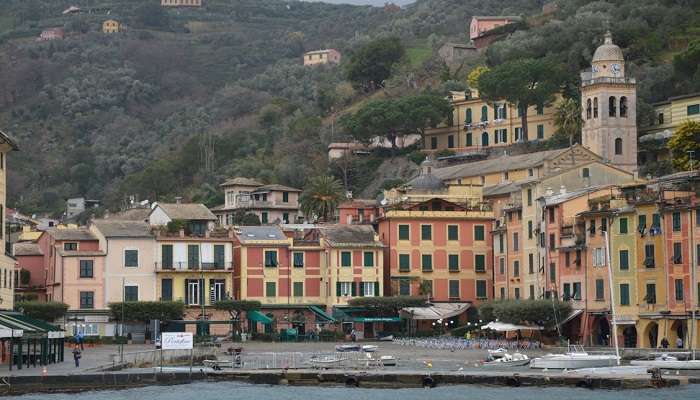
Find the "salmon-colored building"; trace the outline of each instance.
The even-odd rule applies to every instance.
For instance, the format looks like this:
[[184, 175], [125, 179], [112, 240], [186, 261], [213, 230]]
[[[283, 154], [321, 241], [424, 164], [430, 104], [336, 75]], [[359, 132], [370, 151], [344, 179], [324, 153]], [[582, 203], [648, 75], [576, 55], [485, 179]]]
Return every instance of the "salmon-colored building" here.
[[339, 224], [374, 224], [381, 214], [381, 208], [378, 202], [372, 199], [355, 199], [341, 203], [338, 207]]
[[30, 300], [46, 301], [46, 270], [44, 266], [44, 254], [37, 242], [20, 242], [13, 245], [13, 255], [17, 262], [16, 269], [18, 275], [17, 284], [15, 287], [15, 297], [17, 301]]

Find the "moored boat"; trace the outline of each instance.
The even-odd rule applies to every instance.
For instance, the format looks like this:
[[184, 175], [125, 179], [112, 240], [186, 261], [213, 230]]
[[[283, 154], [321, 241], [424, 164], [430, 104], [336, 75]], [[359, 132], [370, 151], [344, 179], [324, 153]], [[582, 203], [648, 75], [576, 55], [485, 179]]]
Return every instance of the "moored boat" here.
[[581, 345], [569, 345], [569, 351], [563, 354], [550, 354], [530, 360], [530, 368], [543, 369], [576, 369], [585, 368], [608, 367], [618, 365], [619, 361], [619, 356], [608, 354], [590, 354], [585, 351]]

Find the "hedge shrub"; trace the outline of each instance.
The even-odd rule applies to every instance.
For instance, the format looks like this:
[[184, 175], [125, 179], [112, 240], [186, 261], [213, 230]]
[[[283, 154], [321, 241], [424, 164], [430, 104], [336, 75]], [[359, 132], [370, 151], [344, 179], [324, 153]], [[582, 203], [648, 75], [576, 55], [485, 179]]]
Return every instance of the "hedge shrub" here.
[[68, 305], [60, 302], [27, 301], [20, 301], [15, 304], [15, 310], [22, 310], [25, 315], [32, 318], [52, 322], [63, 317], [66, 313], [69, 307]]
[[570, 303], [556, 300], [546, 299], [538, 300], [501, 300], [484, 303], [479, 308], [481, 319], [485, 321], [493, 321], [497, 319], [501, 322], [516, 324], [534, 324], [542, 326], [548, 329], [555, 327], [556, 321], [560, 321], [567, 317], [571, 312], [571, 307]]
[[168, 301], [162, 302], [154, 301], [150, 302], [142, 301], [137, 302], [123, 302], [111, 303], [108, 305], [112, 315], [115, 320], [121, 320], [123, 315], [125, 321], [136, 322], [147, 322], [151, 320], [177, 320], [182, 319], [185, 309], [184, 303], [180, 301]]

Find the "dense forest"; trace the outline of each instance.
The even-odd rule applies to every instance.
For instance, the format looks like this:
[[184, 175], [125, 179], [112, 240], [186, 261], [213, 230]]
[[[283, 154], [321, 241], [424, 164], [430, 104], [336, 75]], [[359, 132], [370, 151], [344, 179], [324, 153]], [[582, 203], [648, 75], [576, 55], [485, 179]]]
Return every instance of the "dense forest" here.
[[[421, 91], [440, 92], [465, 85], [468, 71], [477, 64], [493, 66], [517, 58], [546, 58], [567, 68], [570, 78], [565, 91], [576, 99], [578, 71], [585, 68], [604, 31], [609, 28], [626, 53], [632, 73], [639, 81], [640, 115], [649, 115], [649, 103], [673, 95], [700, 90], [700, 77], [690, 44], [700, 36], [697, 0], [675, 1], [629, 0], [602, 1], [564, 0], [555, 14], [544, 18], [540, 14], [544, 0], [420, 0], [402, 9], [275, 0], [205, 0], [202, 9], [162, 9], [158, 0], [7, 0], [0, 23], [0, 128], [18, 140], [21, 150], [9, 156], [9, 204], [26, 212], [59, 212], [66, 197], [81, 196], [100, 199], [110, 207], [120, 207], [130, 195], [140, 199], [163, 200], [178, 196], [215, 205], [223, 200], [217, 186], [226, 178], [239, 174], [302, 188], [311, 177], [340, 172], [327, 161], [326, 146], [346, 134], [337, 122], [339, 115], [366, 102], [367, 98], [401, 96]], [[470, 15], [523, 15], [528, 22], [484, 53], [455, 68], [439, 62], [435, 52], [444, 41], [464, 42]], [[405, 49], [383, 85], [369, 88], [348, 80], [347, 65], [372, 39], [397, 38]], [[303, 51], [334, 47], [344, 54], [340, 67], [305, 68], [300, 64]], [[356, 180], [350, 183], [354, 189], [361, 189], [381, 161], [383, 153], [361, 160], [353, 160]], [[35, 39], [44, 28], [61, 26], [65, 28], [66, 39], [41, 42]], [[126, 25], [126, 30], [117, 34], [101, 34], [101, 22], [110, 17]], [[691, 60], [683, 69], [671, 62], [680, 54]], [[62, 14], [71, 4], [82, 8], [82, 12]]]

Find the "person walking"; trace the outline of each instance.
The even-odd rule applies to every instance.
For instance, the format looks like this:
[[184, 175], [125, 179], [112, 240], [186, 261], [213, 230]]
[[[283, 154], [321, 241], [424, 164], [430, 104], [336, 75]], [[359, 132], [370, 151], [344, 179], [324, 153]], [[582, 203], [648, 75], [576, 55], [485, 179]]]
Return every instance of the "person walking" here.
[[669, 347], [669, 342], [665, 336], [661, 341], [660, 343], [662, 348], [666, 349], [667, 348]]
[[80, 350], [83, 351], [84, 351], [84, 338], [82, 334], [83, 333], [78, 332], [75, 336], [76, 344], [78, 344], [80, 346]]
[[683, 339], [680, 337], [678, 337], [676, 341], [676, 346], [678, 349], [682, 349], [683, 347]]
[[72, 352], [73, 354], [74, 359], [76, 368], [79, 368], [80, 359], [82, 356], [82, 352], [79, 345], [78, 346], [77, 342]]

